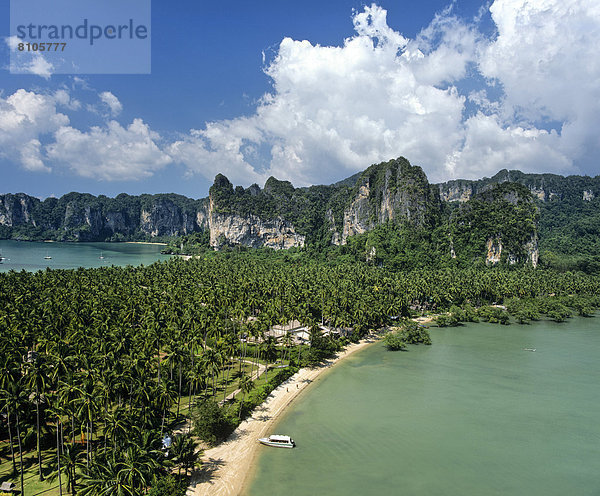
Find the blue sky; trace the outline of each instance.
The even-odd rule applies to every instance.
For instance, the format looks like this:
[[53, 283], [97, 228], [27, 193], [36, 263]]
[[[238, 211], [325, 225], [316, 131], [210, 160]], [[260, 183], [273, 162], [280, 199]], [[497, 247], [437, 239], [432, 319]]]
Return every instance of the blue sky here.
[[9, 1], [0, 1], [0, 193], [23, 192], [42, 197], [76, 191], [100, 194], [174, 192], [197, 198], [206, 196], [215, 174], [223, 171], [235, 184], [263, 183], [270, 174], [299, 186], [335, 182], [378, 162], [402, 155], [424, 168], [431, 181], [489, 176], [504, 167], [533, 172], [597, 174], [600, 130], [600, 68], [595, 48], [600, 45], [600, 13], [595, 0], [547, 0], [538, 3], [519, 0], [428, 2], [388, 1], [375, 4], [349, 1], [225, 1], [213, 3], [194, 1], [152, 2], [152, 74], [63, 75], [42, 64], [32, 68], [33, 75], [10, 75]]

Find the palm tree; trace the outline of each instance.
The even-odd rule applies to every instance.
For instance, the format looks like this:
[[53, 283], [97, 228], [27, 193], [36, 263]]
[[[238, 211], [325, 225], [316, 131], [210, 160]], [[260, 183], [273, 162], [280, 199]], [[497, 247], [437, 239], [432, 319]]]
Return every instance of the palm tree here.
[[26, 363], [26, 379], [28, 387], [34, 390], [31, 397], [36, 406], [36, 428], [37, 450], [38, 466], [39, 480], [43, 482], [44, 478], [42, 468], [41, 448], [40, 443], [41, 434], [40, 417], [40, 404], [46, 401], [43, 395], [46, 389], [47, 379], [46, 369], [40, 354]]
[[161, 440], [164, 430], [164, 426], [166, 414], [169, 409], [178, 397], [177, 392], [174, 388], [174, 384], [166, 378], [163, 378], [155, 389], [153, 394], [154, 404], [157, 409], [162, 412], [161, 430], [160, 434]]
[[176, 437], [173, 443], [172, 448], [173, 459], [179, 468], [178, 475], [180, 475], [182, 468], [185, 468], [185, 475], [187, 476], [188, 468], [193, 470], [198, 459], [199, 455], [196, 451], [196, 444], [192, 437], [188, 434], [184, 434]]
[[61, 467], [60, 463], [61, 453], [60, 430], [61, 423], [60, 414], [58, 410], [53, 412], [56, 418], [56, 445], [57, 465], [57, 469], [59, 489], [59, 495], [62, 496], [62, 488]]
[[263, 354], [266, 362], [265, 375], [266, 380], [268, 381], [268, 368], [269, 364], [275, 360], [277, 356], [277, 349], [275, 345], [275, 340], [273, 336], [268, 336], [265, 342], [265, 348]]
[[116, 450], [118, 445], [124, 441], [131, 427], [131, 418], [126, 412], [125, 408], [117, 406], [113, 412], [109, 413], [105, 419], [104, 426], [104, 432], [105, 440], [110, 437], [113, 450]]
[[[182, 381], [182, 369], [183, 365], [187, 358], [187, 354], [183, 347], [182, 347], [177, 344], [172, 344], [169, 348], [167, 356], [167, 362], [172, 371], [176, 367], [178, 370], [178, 389], [177, 408], [177, 412], [176, 416], [179, 417], [181, 395]], [[177, 342], [177, 337], [174, 337], [174, 341]]]
[[22, 451], [20, 424], [20, 413], [22, 412], [26, 398], [26, 394], [22, 388], [20, 380], [7, 385], [7, 389], [0, 390], [0, 395], [2, 403], [2, 410], [6, 412], [10, 438], [11, 451], [13, 467], [13, 471], [16, 472], [16, 466], [14, 454], [12, 433], [11, 426], [11, 415], [15, 417], [15, 425], [19, 451], [20, 467], [21, 494], [24, 494], [24, 475]]
[[15, 382], [7, 385], [7, 389], [0, 390], [0, 399], [1, 411], [6, 412], [7, 418], [7, 424], [9, 436], [9, 440], [11, 455], [13, 469], [13, 473], [17, 472], [14, 450], [14, 444], [12, 432], [12, 428], [11, 415], [15, 416], [20, 405], [20, 393]]
[[116, 454], [101, 459], [97, 459], [82, 475], [80, 495], [85, 496], [132, 496], [136, 495], [135, 488], [131, 486], [125, 478], [126, 474], [123, 470], [123, 463], [116, 458]]
[[245, 395], [251, 391], [254, 387], [254, 383], [250, 377], [246, 374], [242, 374], [239, 379], [239, 387], [242, 393], [242, 399], [240, 404], [239, 413], [239, 418], [241, 418], [244, 403]]
[[224, 345], [223, 350], [227, 359], [225, 363], [227, 367], [227, 373], [223, 395], [223, 401], [226, 397], [227, 386], [229, 382], [230, 371], [233, 366], [233, 362], [232, 361], [237, 348], [237, 335], [233, 332], [229, 332], [225, 337]]
[[58, 386], [58, 403], [63, 409], [66, 415], [70, 418], [71, 428], [71, 442], [74, 442], [75, 436], [75, 420], [76, 414], [79, 389], [74, 384], [75, 379], [71, 373], [68, 378], [67, 382], [59, 381]]
[[212, 395], [214, 396], [216, 392], [216, 376], [220, 370], [220, 366], [222, 362], [222, 356], [218, 350], [211, 348], [207, 348], [203, 355], [203, 360], [207, 371], [210, 372], [213, 386], [212, 389], [213, 390]]
[[81, 450], [76, 444], [66, 444], [61, 457], [62, 468], [63, 467], [67, 475], [67, 491], [71, 492], [72, 496], [76, 494], [77, 470], [80, 465], [81, 454], [82, 454]]
[[93, 424], [96, 414], [98, 410], [97, 399], [95, 395], [94, 385], [91, 381], [86, 381], [83, 386], [83, 388], [79, 390], [80, 395], [78, 399], [78, 404], [77, 415], [82, 424], [86, 425], [87, 432], [86, 441], [86, 460], [89, 466], [91, 455], [91, 442], [94, 431]]

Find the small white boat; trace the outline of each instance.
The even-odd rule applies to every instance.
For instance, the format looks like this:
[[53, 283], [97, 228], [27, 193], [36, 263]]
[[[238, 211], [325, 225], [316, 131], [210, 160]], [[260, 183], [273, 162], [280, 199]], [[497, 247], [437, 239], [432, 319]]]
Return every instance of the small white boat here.
[[295, 447], [295, 442], [291, 437], [283, 435], [272, 435], [267, 438], [258, 438], [259, 442], [265, 445], [274, 447], [291, 448]]
[[103, 253], [102, 251], [99, 257], [99, 259], [103, 260], [105, 257], [104, 258]]
[[536, 350], [536, 348], [524, 348], [524, 352], [525, 351], [535, 352]]

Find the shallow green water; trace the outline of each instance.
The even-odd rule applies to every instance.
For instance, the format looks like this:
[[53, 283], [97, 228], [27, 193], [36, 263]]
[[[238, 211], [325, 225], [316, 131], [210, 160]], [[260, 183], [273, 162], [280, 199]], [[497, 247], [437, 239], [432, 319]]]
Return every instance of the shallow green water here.
[[[477, 324], [446, 330], [432, 328], [433, 347], [411, 347], [410, 352], [388, 352], [378, 343], [337, 366], [326, 378], [313, 386], [284, 418], [273, 433], [290, 434], [299, 445], [293, 451], [262, 447], [256, 476], [248, 491], [248, 495], [407, 495], [415, 496], [600, 495], [600, 318], [572, 319], [563, 324], [537, 323], [528, 326]], [[536, 352], [526, 352], [522, 348], [537, 348]]]
[[[6, 272], [13, 270], [37, 271], [48, 267], [54, 269], [65, 269], [81, 267], [96, 267], [116, 265], [120, 266], [131, 265], [149, 264], [159, 260], [167, 260], [169, 256], [160, 254], [162, 246], [156, 245], [121, 243], [55, 243], [29, 242], [9, 240], [0, 240], [0, 254], [5, 258], [0, 265], [0, 272]], [[46, 260], [46, 256], [50, 256], [52, 259]]]

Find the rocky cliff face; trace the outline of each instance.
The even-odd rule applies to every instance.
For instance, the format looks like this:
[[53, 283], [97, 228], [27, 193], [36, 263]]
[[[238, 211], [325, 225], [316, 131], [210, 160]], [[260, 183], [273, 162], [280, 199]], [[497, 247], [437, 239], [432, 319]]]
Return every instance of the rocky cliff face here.
[[426, 227], [431, 224], [432, 218], [440, 208], [440, 201], [436, 192], [432, 190], [426, 176], [420, 167], [412, 166], [404, 157], [389, 162], [375, 165], [366, 170], [359, 178], [349, 204], [343, 211], [343, 221], [341, 234], [337, 231], [332, 213], [328, 211], [328, 219], [332, 234], [332, 244], [345, 244], [348, 237], [369, 231], [378, 225], [388, 222], [406, 222], [418, 227]]
[[483, 250], [486, 265], [505, 263], [512, 265], [519, 263], [529, 263], [535, 267], [538, 262], [538, 235], [537, 230], [539, 211], [533, 196], [525, 186], [515, 183], [503, 183], [494, 185], [480, 193], [475, 194], [452, 213], [449, 224], [449, 232], [452, 254], [476, 260]]
[[286, 249], [294, 247], [303, 247], [305, 242], [305, 236], [299, 235], [295, 230], [292, 224], [280, 218], [264, 221], [258, 217], [251, 214], [244, 216], [233, 214], [221, 214], [215, 211], [212, 200], [209, 207], [208, 223], [210, 238], [210, 244], [213, 248], [217, 249], [225, 245], [240, 245], [254, 248], [265, 247], [276, 249]]
[[[202, 218], [209, 230], [210, 244], [215, 250], [226, 245], [240, 245], [254, 248], [265, 247], [276, 249], [285, 249], [304, 246], [306, 237], [298, 233], [291, 222], [277, 215], [273, 215], [268, 218], [263, 218], [247, 210], [244, 201], [249, 197], [253, 199], [263, 194], [265, 203], [273, 193], [273, 189], [277, 189], [277, 181], [273, 179], [267, 182], [267, 186], [263, 192], [257, 185], [253, 185], [245, 191], [238, 189], [236, 195], [230, 182], [224, 176], [218, 175], [210, 191], [208, 211], [206, 215], [199, 213], [197, 218]], [[294, 190], [288, 182], [285, 186], [289, 194]]]
[[[504, 253], [506, 256], [506, 262], [510, 265], [514, 265], [522, 261], [531, 264], [534, 268], [538, 265], [539, 254], [537, 233], [533, 232], [531, 237], [523, 246], [524, 255], [523, 260], [520, 260], [518, 255], [512, 252]], [[493, 236], [495, 237], [489, 237], [486, 242], [486, 254], [485, 261], [486, 265], [495, 265], [502, 262], [503, 258], [503, 250], [506, 251], [503, 245], [501, 237]]]
[[142, 208], [140, 216], [140, 230], [152, 237], [163, 236], [178, 236], [198, 231], [201, 226], [197, 224], [198, 212], [187, 212], [181, 208], [172, 201], [167, 199], [159, 198], [148, 207]]
[[[545, 209], [558, 208], [564, 202], [592, 213], [600, 195], [600, 177], [560, 176], [549, 174], [524, 174], [518, 171], [501, 171], [493, 177], [476, 181], [458, 180], [431, 186], [423, 171], [402, 158], [374, 165], [363, 172], [333, 185], [295, 188], [290, 182], [269, 178], [262, 190], [258, 185], [234, 187], [225, 176], [218, 175], [207, 199], [195, 200], [172, 194], [131, 196], [122, 193], [115, 198], [74, 193], [42, 201], [24, 194], [0, 195], [0, 238], [53, 239], [65, 241], [146, 240], [205, 232], [213, 248], [229, 245], [283, 249], [314, 244], [346, 245], [350, 237], [369, 232], [381, 225], [389, 223], [404, 232], [407, 226], [423, 233], [435, 233], [436, 238], [426, 237], [436, 249], [460, 260], [484, 260], [488, 263], [537, 263], [538, 217], [533, 206]], [[508, 185], [499, 197], [494, 196], [501, 185]], [[505, 214], [494, 219], [498, 209]], [[475, 227], [479, 229], [477, 238], [472, 232]], [[549, 236], [541, 235], [542, 245]]]
[[474, 193], [474, 187], [471, 181], [455, 180], [457, 181], [450, 181], [446, 183], [442, 183], [437, 185], [439, 189], [440, 199], [445, 202], [459, 202], [463, 203], [468, 201]]
[[526, 174], [519, 171], [502, 170], [491, 178], [485, 178], [478, 180], [467, 180], [459, 179], [437, 184], [441, 200], [447, 202], [466, 202], [474, 195], [485, 191], [497, 184], [508, 182], [518, 183], [528, 188], [531, 194], [537, 199], [544, 202], [554, 199], [560, 200], [572, 197], [587, 200], [591, 200], [600, 193], [600, 175], [594, 178], [583, 176], [561, 176], [553, 174]]
[[35, 225], [32, 215], [32, 213], [36, 203], [39, 203], [39, 199], [20, 193], [17, 194], [10, 194], [0, 195], [0, 225], [3, 226], [11, 227], [29, 224]]
[[144, 195], [140, 197], [121, 195], [115, 199], [76, 193], [71, 193], [60, 198], [49, 198], [43, 201], [24, 194], [10, 195], [0, 195], [0, 233], [4, 237], [10, 237], [24, 239], [53, 239], [63, 241], [76, 241], [135, 240], [149, 239], [159, 236], [177, 236], [204, 229], [205, 202], [194, 201], [177, 195]]

